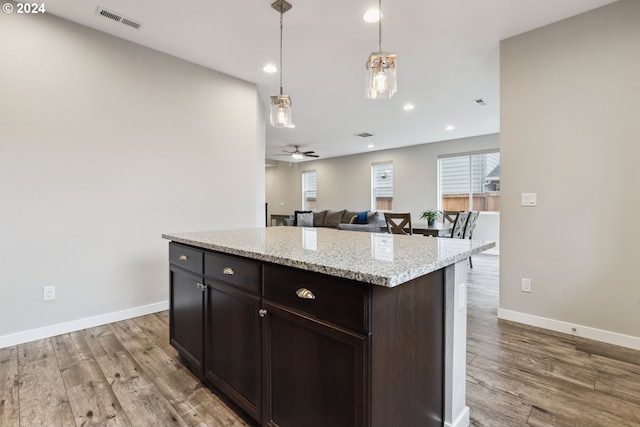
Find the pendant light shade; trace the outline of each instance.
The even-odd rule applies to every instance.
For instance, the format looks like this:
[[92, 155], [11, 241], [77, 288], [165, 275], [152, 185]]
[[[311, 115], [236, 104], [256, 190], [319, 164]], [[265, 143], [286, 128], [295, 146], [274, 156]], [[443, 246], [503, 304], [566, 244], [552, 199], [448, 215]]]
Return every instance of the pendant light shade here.
[[379, 18], [378, 22], [379, 28], [379, 41], [378, 52], [372, 52], [367, 61], [366, 66], [366, 77], [365, 81], [366, 87], [365, 97], [369, 99], [390, 99], [395, 93], [397, 89], [396, 62], [397, 58], [396, 54], [382, 51], [382, 17], [381, 0], [379, 0]]
[[380, 52], [372, 52], [366, 64], [366, 98], [371, 99], [387, 99], [391, 98], [397, 89], [396, 62], [396, 55], [392, 53]]
[[291, 118], [291, 101], [289, 96], [280, 94], [281, 95], [274, 95], [270, 97], [270, 121], [271, 125], [277, 128], [289, 127], [293, 124]]
[[285, 0], [277, 0], [270, 6], [280, 13], [280, 91], [278, 95], [274, 95], [270, 97], [270, 121], [271, 125], [277, 128], [293, 127], [293, 124], [291, 116], [291, 100], [289, 96], [283, 94], [282, 75], [282, 51], [283, 29], [283, 14], [292, 8], [292, 5]]

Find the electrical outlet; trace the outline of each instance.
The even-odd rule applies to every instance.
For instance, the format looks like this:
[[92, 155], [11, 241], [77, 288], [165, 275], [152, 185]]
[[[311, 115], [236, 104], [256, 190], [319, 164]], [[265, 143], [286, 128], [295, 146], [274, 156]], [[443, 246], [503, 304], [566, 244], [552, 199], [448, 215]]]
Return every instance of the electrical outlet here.
[[522, 278], [521, 281], [521, 288], [522, 292], [531, 292], [531, 280], [527, 278]]
[[46, 301], [55, 300], [56, 296], [55, 295], [55, 286], [47, 286], [43, 288], [43, 300]]

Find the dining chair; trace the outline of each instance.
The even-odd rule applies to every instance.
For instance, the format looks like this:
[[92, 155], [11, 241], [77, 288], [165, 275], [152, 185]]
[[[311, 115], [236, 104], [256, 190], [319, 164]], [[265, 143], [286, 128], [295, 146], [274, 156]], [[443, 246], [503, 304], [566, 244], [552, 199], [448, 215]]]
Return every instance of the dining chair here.
[[[473, 211], [469, 213], [469, 214], [464, 231], [462, 238], [467, 239], [472, 239], [473, 232], [475, 229], [477, 221], [479, 215], [479, 211]], [[470, 256], [468, 259], [470, 268], [473, 268], [472, 259]]]
[[473, 212], [469, 212], [469, 214], [464, 231], [463, 236], [464, 239], [471, 239], [476, 226], [476, 223], [479, 215], [479, 211], [471, 211]]
[[443, 212], [442, 210], [443, 219], [443, 223], [455, 223], [455, 222], [457, 215], [460, 211], [458, 211], [444, 210]]
[[460, 239], [464, 238], [464, 233], [467, 221], [469, 216], [469, 212], [463, 211], [462, 212], [458, 212], [452, 230], [451, 238], [456, 238]]
[[[413, 231], [410, 213], [395, 213], [385, 212], [384, 215], [387, 226], [387, 232], [393, 234], [397, 234], [412, 235]], [[408, 226], [408, 232], [404, 229]]]

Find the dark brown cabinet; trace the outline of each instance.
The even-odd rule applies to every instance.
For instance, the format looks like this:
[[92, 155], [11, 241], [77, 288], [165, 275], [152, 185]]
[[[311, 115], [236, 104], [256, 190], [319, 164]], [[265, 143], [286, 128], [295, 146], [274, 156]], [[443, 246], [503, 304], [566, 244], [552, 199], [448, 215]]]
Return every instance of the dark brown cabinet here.
[[266, 384], [265, 395], [269, 396], [265, 409], [265, 425], [275, 427], [320, 427], [333, 426], [364, 427], [368, 418], [366, 407], [367, 386], [366, 367], [368, 337], [332, 325], [289, 310], [283, 307], [265, 302], [266, 315], [264, 319], [265, 335], [265, 364]]
[[202, 379], [204, 371], [204, 340], [205, 287], [202, 272], [202, 252], [182, 245], [170, 243], [170, 341], [185, 360], [193, 373]]
[[262, 337], [260, 317], [261, 301], [259, 292], [260, 264], [237, 258], [216, 254], [206, 253], [205, 258], [205, 270], [207, 290], [206, 339], [206, 358], [205, 379], [222, 391], [256, 420], [262, 421]]
[[308, 427], [341, 426], [364, 427], [368, 421], [367, 399], [368, 387], [366, 372], [369, 338], [369, 287], [362, 284], [284, 267], [266, 264], [264, 268], [263, 296], [266, 313], [263, 320], [265, 348], [265, 360], [264, 369], [267, 386], [264, 393], [270, 396], [265, 407], [265, 421], [267, 426], [290, 427], [304, 426]]
[[[444, 409], [444, 270], [439, 270], [392, 288], [383, 287], [258, 261], [171, 243], [171, 342], [191, 365], [198, 366], [206, 382], [218, 388], [262, 425], [272, 427], [433, 427], [442, 425]], [[182, 253], [189, 248], [195, 253]]]

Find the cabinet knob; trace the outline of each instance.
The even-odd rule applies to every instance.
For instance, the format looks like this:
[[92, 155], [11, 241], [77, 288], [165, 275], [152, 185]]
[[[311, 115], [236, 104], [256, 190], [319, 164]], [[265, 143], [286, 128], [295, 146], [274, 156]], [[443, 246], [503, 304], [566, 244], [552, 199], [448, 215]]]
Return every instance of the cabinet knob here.
[[261, 318], [265, 317], [266, 313], [267, 315], [267, 310], [265, 309], [260, 309], [258, 312], [258, 313]]
[[204, 291], [206, 288], [206, 286], [201, 283], [197, 282], [199, 283], [196, 283], [196, 286], [199, 290]]
[[315, 295], [309, 290], [305, 288], [301, 288], [296, 291], [296, 295], [300, 298], [305, 299], [315, 299]]
[[184, 254], [183, 254], [179, 256], [179, 260], [183, 261], [187, 261], [188, 260], [188, 256]]
[[223, 274], [226, 275], [233, 275], [235, 274], [234, 270], [230, 267], [225, 267], [223, 270]]

